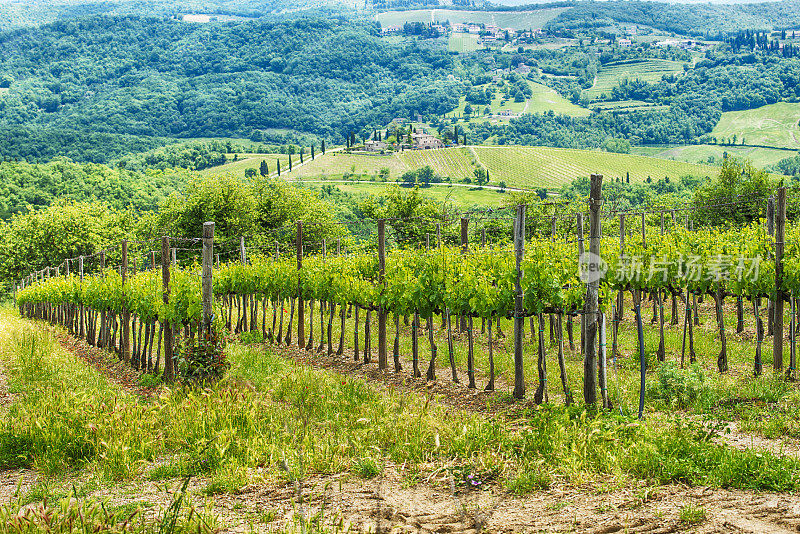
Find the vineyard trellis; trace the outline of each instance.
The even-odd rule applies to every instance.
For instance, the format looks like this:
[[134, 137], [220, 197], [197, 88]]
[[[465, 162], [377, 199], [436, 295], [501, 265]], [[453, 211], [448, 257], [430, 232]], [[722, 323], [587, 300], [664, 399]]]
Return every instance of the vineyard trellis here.
[[[453, 381], [459, 381], [453, 350], [451, 316], [468, 341], [467, 374], [469, 388], [477, 388], [472, 321], [481, 319], [481, 333], [488, 332], [488, 391], [496, 388], [492, 338], [502, 335], [500, 318], [514, 321], [514, 396], [520, 400], [526, 394], [523, 355], [525, 318], [534, 340], [538, 323], [536, 403], [548, 400], [545, 333], [549, 318], [551, 344], [557, 345], [559, 371], [565, 402], [573, 402], [565, 370], [564, 316], [570, 350], [574, 349], [573, 318], [580, 318], [580, 351], [584, 361], [583, 394], [585, 404], [596, 405], [598, 387], [603, 408], [613, 405], [607, 386], [606, 324], [611, 324], [611, 358], [618, 356], [618, 333], [627, 292], [632, 296], [641, 377], [639, 413], [642, 417], [646, 372], [642, 316], [646, 297], [653, 302], [653, 323], [659, 323], [658, 359], [664, 361], [664, 300], [672, 299], [672, 324], [678, 325], [679, 303], [685, 306], [680, 364], [684, 365], [687, 343], [690, 363], [696, 360], [693, 344], [693, 316], [697, 317], [697, 297], [713, 299], [720, 342], [717, 364], [720, 373], [728, 370], [723, 300], [734, 296], [740, 325], [744, 298], [751, 301], [758, 330], [753, 373], [761, 374], [761, 300], [767, 299], [773, 335], [773, 369], [783, 370], [783, 302], [790, 302], [790, 376], [795, 372], [796, 295], [800, 281], [800, 226], [786, 227], [786, 188], [779, 188], [768, 228], [759, 220], [736, 230], [694, 229], [688, 214], [681, 225], [675, 209], [636, 212], [641, 219], [641, 233], [624, 223], [635, 214], [603, 209], [602, 176], [593, 175], [587, 212], [541, 214], [517, 205], [513, 216], [503, 209], [432, 221], [427, 219], [375, 220], [375, 241], [347, 251], [337, 239], [335, 254], [327, 254], [327, 242], [304, 243], [304, 221], [275, 230], [275, 243], [257, 243], [249, 255], [244, 237], [215, 243], [213, 222], [205, 223], [202, 238], [123, 241], [117, 246], [29, 274], [14, 289], [21, 315], [65, 325], [71, 333], [86, 338], [90, 344], [112, 350], [135, 369], [163, 374], [165, 381], [175, 379], [177, 339], [201, 334], [213, 324], [232, 332], [257, 332], [270, 343], [294, 344], [302, 349], [344, 356], [347, 319], [353, 318], [353, 358], [372, 362], [371, 329], [374, 312], [378, 323], [378, 369], [389, 370], [388, 315], [394, 315], [393, 368], [400, 373], [400, 321], [411, 322], [412, 376], [421, 378], [420, 334], [427, 333], [430, 356], [425, 376], [435, 380], [437, 355], [434, 318], [441, 315]], [[387, 223], [437, 229], [434, 243], [426, 231], [424, 244], [387, 249]], [[513, 246], [486, 243], [486, 225], [480, 230], [480, 245], [468, 243], [469, 223], [512, 223]], [[442, 225], [460, 222], [460, 245], [447, 245], [442, 236]], [[730, 209], [753, 209], [767, 199], [736, 199]], [[289, 256], [278, 238], [293, 233], [295, 258]], [[602, 235], [617, 218], [620, 235]], [[588, 215], [588, 243], [585, 247], [583, 221]], [[109, 256], [120, 262], [116, 267], [105, 264]], [[319, 318], [319, 333], [314, 333], [315, 313]], [[558, 236], [558, 224], [569, 232]], [[647, 215], [657, 223], [647, 227]], [[526, 228], [536, 229], [526, 240]], [[740, 275], [729, 276], [724, 267]]]

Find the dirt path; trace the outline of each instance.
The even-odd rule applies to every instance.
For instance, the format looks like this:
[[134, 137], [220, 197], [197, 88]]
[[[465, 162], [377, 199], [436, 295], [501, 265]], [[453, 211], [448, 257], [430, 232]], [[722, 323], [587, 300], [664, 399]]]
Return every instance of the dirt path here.
[[[495, 485], [476, 491], [453, 487], [446, 476], [409, 487], [402, 477], [403, 466], [386, 466], [383, 475], [371, 480], [361, 480], [347, 474], [309, 478], [301, 483], [254, 483], [233, 494], [219, 495], [208, 499], [222, 532], [250, 532], [251, 524], [256, 532], [282, 531], [288, 525], [316, 517], [330, 527], [339, 524], [353, 532], [475, 533], [482, 532], [513, 533], [523, 532], [640, 533], [695, 532], [702, 533], [788, 533], [800, 530], [800, 496], [685, 487], [678, 485], [652, 487], [634, 483], [605, 492], [602, 485], [556, 485], [523, 497], [510, 496]], [[170, 498], [163, 490], [163, 483], [135, 482], [95, 493], [116, 505], [144, 501], [150, 505], [167, 506]], [[689, 506], [702, 510], [706, 517], [693, 524], [681, 521], [681, 511]], [[195, 496], [204, 481], [196, 480], [190, 487], [195, 494], [194, 506], [202, 506], [202, 498]], [[173, 488], [179, 485], [178, 480], [167, 483]]]

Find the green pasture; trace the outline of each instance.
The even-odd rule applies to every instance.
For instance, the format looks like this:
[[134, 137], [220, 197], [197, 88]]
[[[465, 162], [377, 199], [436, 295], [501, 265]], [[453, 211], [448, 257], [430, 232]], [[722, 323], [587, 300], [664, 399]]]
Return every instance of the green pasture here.
[[584, 92], [591, 98], [598, 98], [626, 79], [631, 80], [636, 79], [652, 83], [661, 80], [663, 75], [682, 73], [684, 63], [660, 59], [647, 59], [645, 60], [632, 60], [604, 65], [598, 72], [594, 85]]
[[684, 146], [658, 147], [633, 147], [632, 152], [636, 154], [666, 159], [671, 159], [693, 163], [720, 165], [726, 152], [729, 156], [746, 159], [758, 168], [766, 168], [785, 158], [792, 157], [798, 152], [791, 150], [785, 150], [766, 148], [734, 146], [706, 145], [688, 145]]
[[737, 136], [736, 143], [742, 144], [742, 138], [748, 145], [762, 145], [783, 148], [800, 149], [800, 129], [797, 125], [800, 121], [800, 103], [780, 102], [750, 110], [725, 112], [711, 134], [719, 140], [723, 139], [732, 139], [733, 135]]

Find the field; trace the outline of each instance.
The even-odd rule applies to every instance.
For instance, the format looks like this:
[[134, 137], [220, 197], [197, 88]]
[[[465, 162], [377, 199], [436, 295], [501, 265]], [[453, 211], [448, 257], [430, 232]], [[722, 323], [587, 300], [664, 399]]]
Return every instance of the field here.
[[652, 158], [595, 151], [538, 147], [495, 147], [477, 146], [473, 148], [479, 162], [489, 170], [493, 181], [504, 180], [507, 184], [525, 188], [544, 187], [553, 190], [581, 176], [588, 176], [592, 173], [599, 173], [604, 175], [606, 179], [623, 178], [629, 173], [631, 182], [643, 182], [649, 176], [655, 179], [667, 176], [673, 179], [689, 174], [705, 176], [717, 175], [717, 170], [712, 167]]
[[[270, 174], [276, 172], [276, 160], [280, 160], [281, 172], [288, 171], [289, 154], [238, 154], [238, 161], [230, 161], [224, 165], [210, 168], [200, 171], [200, 175], [207, 175], [225, 173], [230, 173], [235, 175], [244, 176], [245, 170], [251, 168], [258, 171], [262, 160], [266, 161], [268, 165]], [[292, 165], [299, 164], [299, 155], [292, 155]], [[232, 159], [233, 155], [228, 155], [228, 159]], [[307, 156], [310, 161], [310, 155]]]
[[406, 22], [423, 22], [427, 23], [438, 22], [487, 24], [493, 24], [503, 28], [518, 30], [534, 28], [541, 28], [548, 22], [556, 17], [567, 8], [548, 8], [539, 10], [513, 12], [491, 11], [468, 11], [443, 9], [425, 10], [391, 11], [376, 14], [376, 18], [383, 27], [394, 25], [402, 25]]
[[528, 101], [523, 111], [531, 113], [542, 113], [551, 110], [558, 114], [564, 114], [577, 117], [590, 115], [591, 111], [587, 109], [574, 104], [563, 97], [551, 88], [539, 83], [529, 82], [534, 94]]
[[[532, 96], [524, 102], [516, 102], [512, 99], [503, 102], [504, 95], [498, 90], [489, 106], [492, 115], [496, 115], [502, 111], [509, 111], [515, 114], [530, 113], [542, 113], [551, 110], [558, 114], [580, 117], [589, 115], [592, 111], [574, 104], [549, 87], [533, 81], [527, 81], [532, 90]], [[462, 116], [466, 105], [466, 98], [462, 96], [458, 107], [452, 113], [446, 115]], [[478, 114], [478, 110], [482, 110], [484, 106], [475, 105], [471, 122], [486, 120], [485, 116]], [[502, 122], [508, 121], [511, 117], [505, 116], [497, 116], [490, 119]], [[476, 86], [483, 89], [489, 86]]]
[[[657, 329], [648, 325], [644, 341], [648, 357], [646, 418], [636, 420], [639, 372], [632, 314], [628, 312], [620, 325], [620, 354], [608, 379], [614, 410], [587, 412], [581, 402], [582, 357], [565, 342], [565, 377], [579, 405], [565, 408], [556, 361], [557, 346], [548, 339], [546, 315], [541, 326], [550, 367], [549, 400], [540, 406], [513, 401], [509, 390], [513, 374], [513, 329], [509, 320], [500, 320], [503, 338], [495, 332], [496, 392], [485, 392], [488, 339], [477, 320], [474, 328], [478, 390], [466, 390], [467, 334], [459, 331], [452, 336], [460, 383], [451, 382], [445, 329], [437, 315], [433, 324], [437, 346], [437, 380], [409, 378], [412, 328], [400, 321], [401, 373], [376, 371], [376, 327], [372, 332], [372, 364], [352, 352], [353, 318], [346, 320], [344, 356], [331, 356], [290, 346], [257, 343], [258, 334], [230, 335], [226, 351], [231, 367], [222, 381], [203, 388], [165, 387], [156, 378], [131, 371], [112, 354], [69, 336], [63, 328], [19, 318], [10, 307], [0, 312], [0, 355], [5, 413], [0, 453], [5, 479], [0, 519], [9, 520], [32, 504], [48, 510], [49, 524], [103, 525], [131, 518], [152, 528], [127, 531], [144, 534], [172, 516], [178, 525], [167, 532], [302, 532], [306, 520], [320, 526], [312, 532], [339, 532], [337, 524], [351, 525], [351, 531], [378, 531], [375, 522], [396, 528], [425, 524], [430, 532], [474, 532], [476, 522], [487, 534], [509, 530], [595, 532], [599, 523], [613, 532], [788, 532], [800, 522], [784, 510], [798, 506], [800, 426], [793, 408], [799, 400], [797, 387], [769, 373], [752, 378], [752, 313], [747, 316], [745, 333], [734, 334], [735, 309], [726, 309], [731, 372], [721, 374], [715, 370], [719, 344], [710, 299], [700, 306], [700, 325], [694, 328], [698, 363], [680, 370], [681, 325], [666, 325], [666, 363], [656, 361]], [[530, 397], [536, 385], [536, 331], [525, 320], [524, 355]], [[428, 344], [420, 343], [422, 361], [427, 364]], [[771, 360], [771, 343], [765, 345], [764, 360]], [[315, 317], [306, 316], [306, 334]]]
[[[422, 194], [437, 201], [451, 203], [459, 209], [467, 209], [478, 206], [489, 207], [498, 207], [507, 195], [496, 190], [485, 188], [481, 189], [445, 184], [433, 184], [429, 187], [421, 189]], [[348, 183], [333, 183], [334, 186], [347, 193], [356, 194], [380, 195], [385, 192], [387, 185], [394, 185], [393, 183], [373, 182], [350, 182]], [[317, 189], [323, 184], [306, 181], [303, 186]]]
[[479, 49], [482, 47], [478, 42], [478, 36], [474, 34], [464, 33], [452, 33], [449, 38], [448, 45], [448, 50], [452, 52], [465, 53], [474, 51]]
[[598, 98], [625, 79], [637, 79], [648, 82], [657, 82], [666, 74], [677, 74], [683, 72], [683, 63], [659, 59], [648, 59], [646, 60], [635, 60], [605, 65], [599, 70], [594, 86], [584, 92], [591, 98]]
[[[624, 178], [628, 172], [632, 182], [642, 182], [649, 176], [655, 179], [667, 176], [673, 179], [686, 175], [713, 176], [719, 172], [713, 166], [634, 155], [616, 154], [607, 152], [543, 147], [499, 146], [473, 146], [420, 151], [407, 151], [390, 155], [365, 155], [330, 152], [324, 156], [318, 156], [315, 161], [296, 167], [291, 174], [283, 173], [285, 178], [319, 178], [341, 179], [344, 174], [365, 177], [377, 176], [381, 168], [389, 168], [389, 180], [393, 181], [407, 171], [430, 165], [439, 176], [449, 177], [455, 181], [474, 177], [474, 169], [481, 165], [488, 169], [492, 186], [503, 180], [508, 187], [556, 189], [578, 177], [597, 172], [609, 178]], [[261, 157], [253, 157], [250, 162], [236, 162], [203, 171], [206, 175], [224, 172], [243, 173], [246, 167], [258, 167]]]
[[764, 169], [785, 158], [792, 157], [797, 153], [793, 150], [786, 150], [752, 147], [708, 145], [688, 145], [672, 147], [633, 147], [632, 152], [636, 154], [665, 159], [671, 159], [693, 163], [705, 163], [718, 165], [722, 162], [724, 153], [739, 158], [747, 159], [755, 166]]
[[624, 101], [600, 102], [591, 105], [591, 109], [595, 111], [595, 109], [606, 112], [628, 112], [642, 110], [650, 110], [652, 111], [668, 109], [668, 106], [658, 106], [647, 102], [635, 100], [628, 100]]
[[735, 134], [739, 145], [744, 138], [745, 144], [772, 146], [782, 148], [800, 149], [800, 129], [797, 124], [800, 119], [800, 103], [793, 103], [781, 102], [750, 110], [725, 112], [720, 121], [710, 134], [715, 137], [729, 139]]

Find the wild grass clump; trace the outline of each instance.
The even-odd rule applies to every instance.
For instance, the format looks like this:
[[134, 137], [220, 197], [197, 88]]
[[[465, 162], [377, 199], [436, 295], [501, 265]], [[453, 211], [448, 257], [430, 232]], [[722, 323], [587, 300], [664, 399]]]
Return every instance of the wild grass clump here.
[[695, 364], [682, 370], [673, 362], [667, 362], [660, 365], [657, 370], [655, 380], [651, 380], [647, 387], [647, 397], [652, 400], [659, 401], [662, 405], [674, 409], [685, 409], [693, 406], [702, 394], [708, 390], [704, 375], [701, 367]]
[[0, 534], [31, 534], [45, 532], [56, 534], [74, 534], [90, 532], [101, 534], [210, 534], [218, 531], [215, 518], [208, 510], [199, 509], [186, 502], [186, 485], [184, 485], [168, 508], [156, 514], [148, 513], [140, 503], [133, 503], [129, 506], [115, 507], [107, 506], [105, 502], [92, 499], [80, 499], [75, 496], [65, 497], [51, 504], [46, 501], [31, 505], [25, 505], [20, 501], [0, 505]]

